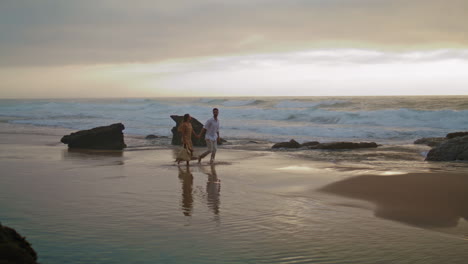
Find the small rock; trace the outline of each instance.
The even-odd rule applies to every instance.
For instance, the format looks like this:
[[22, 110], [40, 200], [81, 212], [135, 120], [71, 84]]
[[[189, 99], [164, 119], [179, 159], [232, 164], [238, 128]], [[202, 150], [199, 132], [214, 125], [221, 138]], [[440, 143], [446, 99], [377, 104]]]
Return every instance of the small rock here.
[[312, 146], [308, 148], [315, 149], [350, 149], [369, 148], [375, 148], [379, 146], [374, 142], [362, 142], [358, 143], [350, 142], [332, 142], [330, 143], [323, 143], [313, 146]]

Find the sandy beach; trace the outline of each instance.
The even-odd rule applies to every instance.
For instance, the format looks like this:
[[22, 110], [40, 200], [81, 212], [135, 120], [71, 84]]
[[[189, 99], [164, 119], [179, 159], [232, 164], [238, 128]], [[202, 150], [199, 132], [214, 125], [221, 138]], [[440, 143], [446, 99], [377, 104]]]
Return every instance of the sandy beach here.
[[[1, 123], [0, 128], [0, 161], [2, 172], [0, 179], [0, 203], [2, 224], [14, 227], [32, 243], [42, 263], [176, 263], [187, 261], [194, 263], [342, 263], [343, 259], [355, 263], [463, 263], [468, 258], [467, 245], [468, 226], [467, 222], [468, 180], [464, 164], [456, 171], [445, 169], [446, 165], [432, 165], [420, 172], [384, 171], [363, 166], [312, 160], [291, 155], [287, 151], [251, 150], [221, 146], [214, 166], [205, 161], [199, 166], [194, 160], [190, 167], [175, 165], [173, 157], [178, 147], [160, 146], [128, 149], [123, 151], [71, 151], [58, 140], [70, 130], [13, 125]], [[197, 148], [199, 154], [204, 148]]]

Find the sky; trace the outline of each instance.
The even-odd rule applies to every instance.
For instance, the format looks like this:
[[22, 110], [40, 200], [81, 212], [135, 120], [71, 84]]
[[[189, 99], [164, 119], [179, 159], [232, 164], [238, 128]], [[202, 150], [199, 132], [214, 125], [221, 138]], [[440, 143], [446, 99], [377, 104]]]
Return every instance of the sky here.
[[412, 95], [468, 95], [468, 0], [238, 0], [234, 1], [214, 0], [131, 0], [0, 0], [0, 98], [53, 98], [203, 96], [286, 96]]

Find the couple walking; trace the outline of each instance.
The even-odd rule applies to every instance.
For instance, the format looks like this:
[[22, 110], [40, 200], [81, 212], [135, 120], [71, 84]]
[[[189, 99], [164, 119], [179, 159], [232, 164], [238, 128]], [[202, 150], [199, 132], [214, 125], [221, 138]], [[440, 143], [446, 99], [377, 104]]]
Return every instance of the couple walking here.
[[[207, 145], [207, 150], [198, 157], [198, 163], [201, 163], [201, 160], [209, 154], [211, 153], [210, 163], [214, 163], [216, 153], [217, 149], [217, 144], [220, 140], [219, 133], [219, 122], [218, 117], [219, 111], [216, 107], [213, 110], [213, 117], [206, 122], [199, 135], [196, 134], [193, 129], [191, 123], [191, 117], [189, 114], [185, 114], [183, 123], [179, 126], [178, 130], [182, 136], [182, 141], [184, 148], [188, 150], [190, 156], [187, 162], [187, 166], [193, 155], [193, 146], [191, 138], [193, 135], [199, 139], [205, 131], [205, 138]], [[179, 165], [181, 160], [178, 156], [177, 160]]]

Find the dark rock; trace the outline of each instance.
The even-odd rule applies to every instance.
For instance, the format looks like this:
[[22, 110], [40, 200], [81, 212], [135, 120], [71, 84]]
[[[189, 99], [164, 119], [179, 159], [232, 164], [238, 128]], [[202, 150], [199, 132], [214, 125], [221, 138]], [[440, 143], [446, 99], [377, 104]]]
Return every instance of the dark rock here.
[[447, 161], [464, 160], [464, 161], [468, 160], [468, 136], [461, 137], [457, 137], [450, 139], [434, 148], [430, 150], [426, 158], [426, 161]]
[[446, 138], [451, 139], [456, 137], [460, 137], [467, 136], [468, 134], [468, 132], [452, 132], [454, 133], [450, 133], [446, 135]]
[[302, 144], [301, 143], [301, 147], [310, 147], [315, 146], [321, 143], [317, 141], [313, 141], [311, 142], [306, 142]]
[[68, 145], [69, 148], [98, 149], [121, 150], [127, 146], [124, 142], [124, 136], [122, 132], [125, 128], [122, 123], [118, 123], [107, 126], [98, 127], [88, 130], [82, 130], [62, 137], [61, 142]]
[[[171, 129], [172, 135], [173, 133], [171, 144], [174, 145], [182, 145], [181, 136], [181, 135], [178, 131], [179, 124], [180, 125], [183, 121], [183, 116], [173, 115], [169, 116], [176, 122], [176, 126]], [[199, 135], [204, 125], [195, 118], [193, 116], [191, 122], [195, 134]], [[192, 142], [194, 146], [206, 146], [205, 135], [206, 134], [202, 134], [199, 140], [198, 138], [197, 138], [192, 135]], [[220, 138], [219, 145], [223, 145], [221, 144], [228, 142], [222, 138]]]
[[350, 142], [332, 142], [330, 143], [321, 143], [317, 145], [308, 147], [311, 149], [350, 149], [369, 148], [375, 148], [379, 146], [374, 142], [362, 142], [358, 143]]
[[272, 146], [272, 148], [299, 148], [302, 146], [298, 142], [293, 139], [292, 139], [288, 142], [283, 142], [277, 143]]
[[432, 137], [430, 138], [422, 138], [415, 141], [414, 140], [414, 144], [420, 144], [429, 146], [433, 147], [438, 145], [446, 141], [447, 139], [448, 138], [440, 137]]
[[151, 134], [149, 135], [148, 135], [144, 138], [147, 139], [155, 139], [160, 138], [158, 136]]
[[0, 224], [0, 264], [37, 264], [37, 255], [29, 242], [12, 228], [7, 227]]

